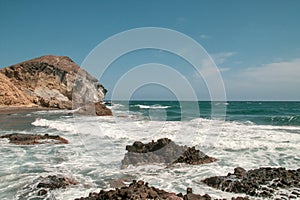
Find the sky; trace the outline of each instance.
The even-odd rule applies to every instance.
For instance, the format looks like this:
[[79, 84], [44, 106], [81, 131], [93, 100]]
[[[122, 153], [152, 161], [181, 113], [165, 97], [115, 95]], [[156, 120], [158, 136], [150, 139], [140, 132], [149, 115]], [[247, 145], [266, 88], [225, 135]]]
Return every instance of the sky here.
[[[242, 1], [236, 0], [221, 1], [217, 0], [168, 0], [162, 1], [130, 0], [126, 1], [118, 0], [59, 1], [33, 0], [28, 1], [14, 0], [0, 0], [0, 67], [4, 67], [33, 58], [48, 54], [55, 55], [68, 56], [78, 64], [84, 67], [84, 63], [90, 54], [99, 44], [120, 33], [138, 28], [153, 27], [162, 28], [180, 33], [193, 40], [203, 48], [203, 52], [190, 52], [191, 56], [202, 58], [200, 74], [182, 55], [162, 49], [152, 49], [146, 48], [134, 51], [121, 55], [108, 66], [104, 74], [99, 77], [99, 65], [87, 70], [93, 75], [97, 77], [108, 90], [107, 99], [112, 98], [115, 91], [119, 91], [117, 97], [128, 96], [124, 90], [130, 85], [123, 80], [136, 81], [134, 89], [130, 95], [130, 99], [153, 99], [164, 100], [176, 98], [182, 98], [186, 91], [194, 92], [198, 100], [214, 100], [214, 93], [220, 92], [213, 82], [224, 85], [226, 100], [287, 100], [300, 101], [300, 0], [246, 0]], [[213, 67], [210, 62], [206, 62], [208, 58], [212, 58], [221, 78], [212, 79], [203, 69]], [[123, 41], [123, 43], [100, 55], [99, 59], [104, 56], [108, 57], [124, 45], [129, 45], [135, 41]], [[184, 52], [182, 41], [174, 39], [171, 43], [177, 48], [181, 45]], [[145, 35], [136, 38], [147, 40]], [[139, 67], [143, 69], [140, 74], [137, 74]], [[162, 82], [163, 77], [169, 82]]]

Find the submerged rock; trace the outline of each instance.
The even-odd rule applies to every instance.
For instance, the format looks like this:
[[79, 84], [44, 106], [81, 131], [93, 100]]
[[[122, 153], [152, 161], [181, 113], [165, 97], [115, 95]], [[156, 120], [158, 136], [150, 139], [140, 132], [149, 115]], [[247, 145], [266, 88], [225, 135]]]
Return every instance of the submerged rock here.
[[64, 189], [72, 185], [74, 185], [78, 184], [78, 182], [69, 178], [63, 176], [57, 175], [50, 175], [46, 177], [40, 177], [36, 179], [31, 183], [27, 185], [20, 191], [18, 195], [19, 199], [55, 199], [54, 197], [50, 198], [51, 196], [51, 191], [53, 190], [60, 189]]
[[280, 192], [283, 188], [286, 191], [291, 194], [284, 194], [289, 198], [300, 198], [300, 193], [296, 192], [300, 190], [300, 169], [294, 170], [287, 170], [284, 168], [274, 168], [268, 167], [250, 170], [248, 171], [240, 167], [234, 169], [234, 174], [229, 173], [227, 176], [218, 176], [207, 178], [202, 181], [206, 184], [210, 186], [224, 191], [238, 193], [244, 193], [253, 196], [268, 198], [274, 199], [276, 197], [281, 196]]
[[43, 135], [30, 134], [12, 133], [14, 134], [9, 134], [0, 136], [1, 139], [5, 138], [9, 139], [10, 143], [16, 144], [19, 145], [26, 145], [45, 144], [67, 144], [69, 143], [68, 140], [57, 135], [52, 136], [47, 134]]
[[[76, 109], [90, 103], [96, 103], [103, 102], [107, 90], [99, 83], [97, 79], [81, 68], [68, 57], [64, 56], [59, 56], [49, 55], [30, 60], [1, 69], [0, 70], [0, 80], [2, 83], [0, 95], [0, 105], [5, 106], [19, 105], [36, 106], [60, 109]], [[97, 107], [97, 114], [103, 115], [110, 114], [105, 106]], [[101, 113], [100, 109], [105, 109], [105, 111]]]
[[153, 141], [145, 144], [139, 141], [134, 142], [133, 145], [126, 146], [126, 150], [128, 151], [125, 155], [122, 161], [122, 168], [126, 168], [129, 165], [139, 165], [157, 163], [169, 164], [182, 163], [190, 164], [195, 165], [208, 163], [216, 161], [216, 159], [208, 156], [199, 150], [196, 150], [195, 147], [190, 147], [178, 145], [174, 143], [174, 142], [167, 138], [163, 138], [156, 141], [157, 142]]

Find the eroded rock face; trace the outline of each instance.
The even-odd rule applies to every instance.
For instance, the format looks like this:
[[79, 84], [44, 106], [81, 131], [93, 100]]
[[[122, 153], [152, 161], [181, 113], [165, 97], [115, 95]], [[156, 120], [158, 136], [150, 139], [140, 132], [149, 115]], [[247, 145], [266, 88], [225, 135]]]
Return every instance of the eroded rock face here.
[[26, 145], [45, 144], [67, 144], [69, 143], [68, 140], [57, 135], [56, 136], [52, 136], [47, 134], [43, 135], [30, 134], [12, 133], [14, 134], [9, 134], [0, 136], [1, 139], [5, 138], [9, 139], [10, 143], [11, 143], [19, 145]]
[[128, 151], [125, 155], [122, 161], [122, 168], [126, 168], [129, 165], [140, 165], [157, 163], [161, 163], [169, 165], [170, 164], [180, 163], [193, 164], [193, 165], [200, 164], [210, 163], [211, 162], [216, 161], [216, 159], [208, 156], [199, 150], [196, 150], [195, 147], [189, 148], [191, 147], [177, 145], [174, 142], [167, 138], [163, 138], [156, 141], [157, 142], [153, 141], [145, 144], [139, 141], [134, 142], [133, 145], [126, 146], [126, 150]]
[[[107, 91], [98, 81], [98, 80], [82, 69], [68, 57], [64, 56], [56, 56], [50, 55], [48, 56], [44, 56], [20, 63], [6, 68], [0, 69], [0, 73], [4, 75], [6, 79], [0, 77], [0, 81], [5, 82], [5, 87], [9, 89], [3, 90], [0, 94], [0, 105], [13, 105], [17, 103], [22, 105], [35, 104], [43, 107], [63, 109], [75, 109], [90, 103], [95, 103], [102, 102]], [[10, 99], [14, 99], [15, 96], [20, 97], [19, 102], [9, 101], [1, 97], [8, 92], [12, 88], [14, 92], [9, 95], [5, 95]]]
[[0, 73], [0, 105], [6, 106], [9, 105], [15, 106], [26, 105], [30, 105], [32, 102], [30, 97], [18, 89], [7, 77]]
[[[234, 169], [234, 174], [229, 173], [227, 176], [218, 176], [207, 178], [202, 181], [206, 184], [210, 186], [224, 191], [238, 193], [245, 193], [252, 196], [270, 198], [274, 199], [278, 198], [289, 199], [295, 199], [300, 197], [300, 169], [294, 170], [287, 170], [284, 168], [270, 168], [270, 167], [255, 169], [247, 171], [244, 169], [239, 167]], [[281, 192], [283, 188], [285, 192]]]

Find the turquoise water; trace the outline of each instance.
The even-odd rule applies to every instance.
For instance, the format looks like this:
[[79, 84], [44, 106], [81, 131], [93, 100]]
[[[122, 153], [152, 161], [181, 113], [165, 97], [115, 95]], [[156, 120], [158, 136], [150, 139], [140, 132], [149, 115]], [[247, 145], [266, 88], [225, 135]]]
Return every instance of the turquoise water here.
[[[300, 158], [300, 102], [186, 102], [164, 101], [132, 101], [128, 102], [113, 102], [111, 107], [114, 116], [105, 117], [79, 116], [73, 115], [73, 111], [41, 111], [8, 115], [0, 114], [0, 135], [11, 133], [26, 133], [59, 135], [69, 140], [71, 144], [65, 145], [51, 145], [19, 146], [11, 144], [6, 140], [0, 140], [0, 199], [8, 200], [15, 199], [21, 200], [30, 199], [55, 199], [68, 200], [87, 195], [93, 191], [98, 192], [100, 188], [110, 188], [112, 180], [128, 176], [147, 181], [151, 185], [174, 192], [185, 192], [186, 187], [192, 187], [194, 192], [202, 194], [207, 193], [216, 198], [230, 198], [235, 195], [210, 188], [200, 182], [204, 178], [217, 175], [225, 175], [238, 166], [248, 169], [270, 166], [275, 167], [285, 167], [291, 169], [299, 168]], [[210, 156], [216, 157], [218, 161], [207, 165], [193, 166], [184, 165], [171, 168], [158, 164], [121, 169], [121, 161], [126, 153], [125, 146], [137, 140], [149, 142], [166, 136], [181, 145], [195, 146]], [[68, 188], [51, 191], [47, 197], [38, 198], [34, 192], [34, 187], [39, 177], [56, 174], [66, 176], [79, 182], [79, 184]]]
[[[250, 122], [261, 125], [277, 125], [281, 126], [285, 125], [292, 126], [300, 126], [300, 102], [275, 102], [239, 101], [226, 102], [226, 103], [217, 102], [201, 101], [196, 104], [199, 105], [199, 111], [195, 111], [195, 102], [188, 102], [166, 101], [132, 101], [128, 104], [130, 105], [129, 110], [135, 112], [140, 112], [146, 116], [151, 116], [151, 111], [149, 114], [149, 110], [158, 109], [164, 109], [166, 112], [166, 116], [165, 120], [170, 121], [174, 121], [187, 120], [199, 117], [209, 119], [211, 118], [212, 110], [212, 106], [215, 104], [225, 104], [224, 108], [226, 112], [225, 118], [227, 121]], [[185, 113], [187, 117], [183, 118], [183, 113]], [[124, 104], [124, 102], [115, 102], [117, 103]]]

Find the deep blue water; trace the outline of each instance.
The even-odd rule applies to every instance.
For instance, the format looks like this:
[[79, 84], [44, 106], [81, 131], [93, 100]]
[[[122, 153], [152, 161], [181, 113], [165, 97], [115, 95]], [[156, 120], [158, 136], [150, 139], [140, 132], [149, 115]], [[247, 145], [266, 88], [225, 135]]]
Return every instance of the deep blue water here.
[[[260, 125], [295, 126], [300, 126], [300, 102], [277, 102], [255, 101], [231, 101], [226, 103], [205, 101], [194, 102], [162, 101], [129, 101], [129, 107], [122, 108], [134, 112], [138, 112], [147, 117], [153, 119], [171, 121], [187, 120], [200, 117], [202, 118], [211, 119], [214, 106], [222, 106], [218, 109], [225, 110], [223, 118], [228, 121], [249, 122]], [[125, 104], [128, 102], [116, 101], [116, 104]], [[162, 118], [159, 118], [160, 114]]]

